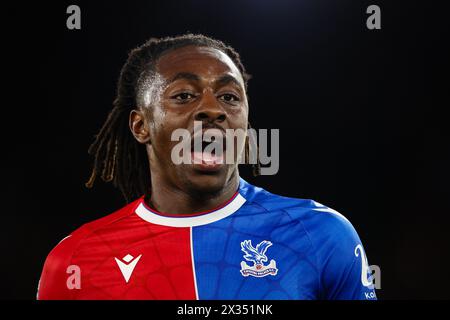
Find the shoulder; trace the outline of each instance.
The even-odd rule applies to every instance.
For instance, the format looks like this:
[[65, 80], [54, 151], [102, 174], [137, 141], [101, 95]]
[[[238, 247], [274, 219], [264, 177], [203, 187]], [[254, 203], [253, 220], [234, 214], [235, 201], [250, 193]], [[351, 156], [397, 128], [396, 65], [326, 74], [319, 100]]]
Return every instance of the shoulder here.
[[60, 253], [69, 253], [74, 251], [79, 244], [81, 242], [94, 232], [105, 227], [109, 226], [134, 213], [134, 211], [141, 199], [141, 197], [116, 211], [99, 219], [86, 223], [81, 226], [71, 233], [57, 244], [55, 248], [50, 252], [49, 256], [59, 256], [64, 255]]
[[[297, 226], [297, 228], [289, 228], [296, 231], [298, 241], [308, 240], [310, 252], [314, 257], [315, 264], [320, 273], [327, 267], [335, 271], [341, 268], [350, 268], [357, 260], [357, 255], [356, 251], [358, 247], [362, 247], [361, 241], [357, 232], [352, 224], [344, 215], [337, 211], [316, 201], [309, 199], [299, 199], [283, 197], [272, 195], [271, 198], [276, 199], [280, 206], [281, 210], [287, 214], [291, 222], [291, 226]], [[329, 274], [334, 274], [334, 271]]]
[[285, 210], [293, 220], [299, 220], [307, 233], [312, 243], [323, 247], [323, 244], [334, 245], [344, 247], [353, 246], [360, 242], [359, 237], [354, 227], [347, 217], [334, 209], [313, 200], [308, 200], [306, 204], [301, 207], [286, 208]]
[[312, 200], [308, 199], [296, 198], [279, 195], [270, 192], [262, 188], [251, 185], [246, 182], [245, 188], [241, 188], [241, 193], [243, 190], [243, 197], [247, 200], [248, 204], [252, 204], [258, 206], [266, 211], [277, 211], [288, 210], [296, 213], [294, 218], [298, 218], [298, 215], [315, 206], [317, 203]]
[[283, 196], [271, 193], [261, 188], [255, 187], [250, 202], [250, 203], [258, 206], [269, 212], [278, 212], [281, 214], [287, 215], [289, 220], [302, 225], [312, 242], [332, 241], [341, 242], [347, 241], [352, 243], [359, 242], [357, 233], [351, 222], [341, 213], [329, 207], [311, 199], [296, 198]]
[[44, 264], [40, 279], [38, 299], [49, 299], [61, 297], [60, 292], [65, 292], [64, 287], [66, 276], [66, 268], [72, 264], [71, 262], [75, 253], [82, 243], [86, 239], [94, 232], [104, 227], [109, 226], [133, 213], [135, 208], [141, 199], [138, 199], [113, 213], [104, 217], [85, 224], [80, 227], [61, 240], [50, 252], [46, 258]]

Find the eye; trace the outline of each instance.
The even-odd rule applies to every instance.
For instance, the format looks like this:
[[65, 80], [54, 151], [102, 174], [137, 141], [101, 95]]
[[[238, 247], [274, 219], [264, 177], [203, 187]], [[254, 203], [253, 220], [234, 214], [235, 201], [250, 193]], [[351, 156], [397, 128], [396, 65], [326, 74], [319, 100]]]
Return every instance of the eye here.
[[239, 101], [240, 99], [236, 95], [227, 93], [220, 96], [219, 99], [228, 103], [234, 103]]
[[180, 102], [186, 102], [196, 97], [192, 94], [187, 92], [183, 92], [178, 94], [177, 94], [171, 97], [171, 98], [176, 100]]

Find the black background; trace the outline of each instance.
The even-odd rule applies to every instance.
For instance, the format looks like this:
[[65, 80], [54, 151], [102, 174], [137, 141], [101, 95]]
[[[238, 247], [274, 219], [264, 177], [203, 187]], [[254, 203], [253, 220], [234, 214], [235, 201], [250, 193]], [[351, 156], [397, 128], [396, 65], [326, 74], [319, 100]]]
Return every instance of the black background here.
[[[380, 299], [448, 299], [450, 281], [448, 273], [449, 156], [449, 142], [444, 132], [448, 119], [444, 115], [449, 105], [449, 74], [446, 69], [450, 55], [445, 46], [448, 41], [448, 11], [441, 5], [407, 1], [387, 1], [244, 0], [240, 1], [56, 1], [4, 4], [2, 12], [3, 92], [2, 96], [3, 180], [1, 228], [0, 298], [34, 299], [40, 274], [46, 255], [64, 237], [82, 224], [113, 212], [124, 204], [121, 194], [110, 185], [98, 182], [92, 191], [84, 187], [92, 165], [87, 149], [112, 106], [117, 78], [129, 50], [150, 38], [191, 32], [209, 35], [230, 44], [241, 54], [244, 64], [253, 77], [249, 85], [250, 119], [254, 128], [280, 128], [280, 170], [276, 176], [251, 177], [248, 168], [242, 168], [242, 176], [250, 182], [278, 194], [313, 199], [340, 211], [353, 223], [363, 241], [370, 263], [381, 266], [381, 288], [377, 293]], [[66, 28], [66, 7], [71, 4], [80, 5], [82, 13], [82, 30], [71, 31]], [[371, 4], [380, 5], [382, 14], [382, 30], [366, 29], [366, 7]]]

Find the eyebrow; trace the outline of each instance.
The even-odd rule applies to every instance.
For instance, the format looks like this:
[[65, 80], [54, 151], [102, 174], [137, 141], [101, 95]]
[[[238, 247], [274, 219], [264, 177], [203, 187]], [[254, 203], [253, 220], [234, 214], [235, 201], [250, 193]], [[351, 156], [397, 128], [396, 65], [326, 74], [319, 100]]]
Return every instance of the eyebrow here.
[[[177, 80], [182, 79], [193, 81], [199, 81], [201, 80], [199, 76], [195, 74], [188, 72], [180, 72], [170, 79], [169, 83], [171, 83]], [[239, 87], [241, 87], [241, 83], [234, 77], [230, 75], [227, 74], [220, 77], [216, 80], [215, 81], [216, 84], [223, 86], [229, 83], [233, 83], [237, 85]]]
[[200, 81], [200, 77], [197, 75], [192, 73], [186, 72], [182, 72], [175, 75], [175, 76], [170, 79], [169, 83], [171, 83], [177, 80], [182, 79], [197, 81]]
[[222, 86], [227, 84], [232, 83], [236, 84], [239, 88], [241, 87], [241, 83], [234, 77], [230, 75], [225, 75], [223, 76], [222, 76], [217, 80], [216, 81], [217, 84], [222, 85]]

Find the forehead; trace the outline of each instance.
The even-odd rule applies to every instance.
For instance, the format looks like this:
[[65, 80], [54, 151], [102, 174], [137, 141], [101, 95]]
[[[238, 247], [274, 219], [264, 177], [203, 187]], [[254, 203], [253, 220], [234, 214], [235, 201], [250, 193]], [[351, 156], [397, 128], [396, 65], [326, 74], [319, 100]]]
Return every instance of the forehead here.
[[169, 79], [181, 72], [189, 72], [206, 78], [215, 77], [226, 74], [234, 76], [239, 81], [243, 84], [242, 76], [239, 70], [229, 56], [217, 49], [208, 47], [190, 46], [184, 47], [172, 50], [160, 57], [156, 65], [156, 71], [166, 79]]

